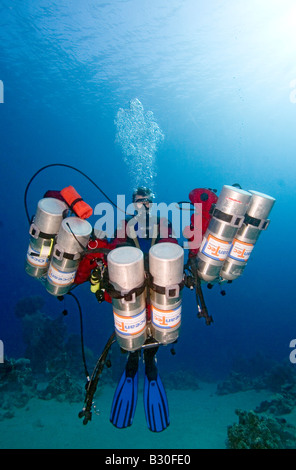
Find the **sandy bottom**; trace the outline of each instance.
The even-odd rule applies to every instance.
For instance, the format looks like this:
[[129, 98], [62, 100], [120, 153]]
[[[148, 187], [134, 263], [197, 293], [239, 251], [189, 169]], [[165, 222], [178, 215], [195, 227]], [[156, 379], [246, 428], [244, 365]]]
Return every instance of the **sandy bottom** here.
[[[84, 426], [77, 416], [83, 405], [49, 400], [31, 399], [25, 408], [16, 408], [14, 417], [0, 421], [0, 449], [11, 449], [225, 449], [225, 441], [227, 437], [227, 426], [239, 421], [234, 411], [237, 407], [246, 410], [254, 409], [261, 401], [271, 398], [271, 394], [266, 391], [250, 391], [220, 396], [215, 394], [216, 384], [201, 383], [199, 390], [167, 390], [170, 409], [170, 425], [163, 433], [152, 433], [147, 428], [143, 409], [142, 390], [139, 390], [139, 394], [136, 412], [133, 424], [130, 428], [122, 430], [115, 429], [109, 421], [109, 415], [114, 389], [106, 385], [100, 392], [96, 399], [96, 406], [101, 411], [98, 415], [93, 413], [92, 421]], [[291, 424], [296, 425], [296, 411], [284, 417]]]

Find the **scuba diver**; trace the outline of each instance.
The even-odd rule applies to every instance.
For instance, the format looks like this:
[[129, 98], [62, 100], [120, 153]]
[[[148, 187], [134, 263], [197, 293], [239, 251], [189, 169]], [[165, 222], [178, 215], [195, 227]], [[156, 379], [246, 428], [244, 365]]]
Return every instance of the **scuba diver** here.
[[[153, 336], [151, 328], [151, 309], [149, 289], [145, 282], [140, 287], [139, 298], [143, 294], [145, 303], [144, 307], [145, 313], [145, 327], [138, 342], [137, 336], [125, 338], [120, 336], [122, 317], [115, 324], [117, 339], [123, 352], [128, 352], [127, 364], [116, 388], [111, 408], [110, 421], [116, 428], [126, 428], [132, 424], [137, 402], [138, 390], [138, 365], [142, 350], [145, 367], [144, 394], [144, 407], [147, 424], [149, 429], [154, 432], [164, 431], [170, 423], [168, 403], [165, 390], [158, 372], [156, 361], [156, 354], [161, 343], [161, 337], [157, 341]], [[110, 283], [110, 278], [102, 275], [101, 267], [98, 263], [98, 256], [102, 258], [101, 252], [97, 252], [98, 246], [115, 250], [119, 248], [130, 247], [139, 250], [143, 253], [143, 261], [145, 277], [149, 276], [149, 258], [148, 253], [152, 246], [162, 243], [170, 243], [178, 245], [178, 250], [183, 251], [174, 237], [171, 224], [167, 219], [152, 215], [151, 211], [154, 195], [148, 187], [139, 187], [133, 192], [132, 199], [136, 214], [129, 215], [122, 221], [122, 225], [117, 228], [115, 235], [109, 242], [99, 239], [89, 242], [88, 246], [94, 248], [93, 252], [89, 253], [80, 263], [75, 279], [76, 285], [89, 279], [92, 285], [92, 290], [100, 302], [104, 300], [113, 303], [115, 319], [117, 317], [115, 312], [116, 308], [120, 314], [126, 314], [120, 299], [116, 298], [114, 287]], [[112, 260], [108, 258], [108, 268], [112, 270]], [[183, 257], [182, 259], [181, 269], [183, 273]], [[120, 329], [116, 329], [116, 324], [120, 324]], [[140, 274], [136, 277], [140, 278]]]
[[[129, 352], [126, 366], [115, 392], [111, 409], [110, 420], [117, 428], [129, 427], [132, 423], [137, 401], [138, 383], [138, 363], [142, 348], [145, 367], [144, 398], [144, 409], [148, 427], [151, 431], [159, 432], [165, 429], [169, 424], [169, 414], [168, 403], [164, 387], [158, 372], [156, 362], [156, 355], [159, 345], [148, 332], [148, 337], [145, 343], [139, 349]], [[168, 233], [168, 238], [161, 239], [161, 229], [160, 224], [165, 222], [151, 215], [151, 207], [154, 196], [151, 190], [146, 187], [139, 187], [134, 192], [132, 198], [136, 211], [136, 215], [128, 216], [123, 222], [123, 227], [119, 228], [113, 241], [113, 246], [133, 246], [139, 248], [144, 254], [144, 262], [145, 272], [148, 273], [148, 265], [149, 261], [148, 254], [149, 250], [154, 244], [166, 241], [177, 243], [176, 239], [172, 238], [172, 231], [171, 224], [167, 221]], [[151, 307], [149, 303], [149, 295], [147, 295], [146, 314], [148, 328], [151, 321]]]
[[[90, 378], [86, 366], [83, 346], [81, 309], [78, 302], [80, 317], [82, 353], [87, 381], [84, 407], [79, 416], [86, 425], [92, 418], [93, 399], [102, 370], [107, 363], [108, 352], [115, 340], [127, 355], [126, 365], [115, 391], [111, 407], [110, 420], [115, 427], [123, 429], [132, 424], [137, 402], [139, 361], [142, 351], [145, 368], [144, 395], [144, 408], [148, 428], [154, 432], [164, 431], [170, 423], [168, 403], [165, 391], [157, 369], [156, 355], [161, 345], [174, 344], [178, 339], [181, 322], [182, 290], [184, 286], [195, 291], [198, 312], [197, 316], [205, 318], [206, 324], [210, 325], [214, 319], [208, 314], [201, 286], [204, 281], [209, 287], [226, 282], [231, 282], [242, 274], [259, 235], [269, 224], [268, 216], [276, 199], [256, 191], [244, 191], [238, 184], [224, 185], [218, 197], [211, 188], [194, 188], [189, 194], [192, 213], [189, 226], [184, 229], [183, 236], [190, 242], [197, 224], [202, 236], [201, 246], [189, 246], [187, 261], [184, 265], [184, 251], [174, 236], [172, 224], [165, 218], [154, 215], [152, 210], [154, 195], [147, 187], [140, 187], [135, 190], [132, 197], [135, 213], [127, 216], [110, 240], [96, 237], [90, 223], [86, 220], [92, 213], [92, 209], [71, 186], [58, 191], [47, 191], [39, 202], [34, 218], [29, 216], [26, 199], [29, 187], [35, 177], [44, 169], [54, 166], [67, 167], [79, 172], [93, 184], [113, 206], [117, 207], [93, 180], [76, 168], [65, 164], [50, 164], [37, 171], [30, 180], [25, 191], [25, 207], [29, 225], [30, 240], [27, 253], [25, 269], [28, 274], [41, 282], [49, 293], [61, 300], [66, 293], [78, 301], [72, 290], [85, 282], [90, 282], [90, 289], [100, 304], [103, 300], [113, 304], [114, 330], [107, 342]], [[200, 210], [202, 218], [196, 216]]]

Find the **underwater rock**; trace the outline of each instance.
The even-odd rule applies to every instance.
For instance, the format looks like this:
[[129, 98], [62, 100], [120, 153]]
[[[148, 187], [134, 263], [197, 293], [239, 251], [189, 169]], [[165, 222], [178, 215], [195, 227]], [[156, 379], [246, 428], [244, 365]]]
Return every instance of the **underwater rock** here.
[[264, 412], [270, 413], [276, 415], [282, 415], [287, 414], [292, 412], [296, 405], [296, 384], [286, 383], [280, 386], [281, 393], [276, 393], [274, 397], [270, 400], [264, 400], [261, 404], [254, 410], [259, 413]]
[[[16, 306], [16, 315], [22, 320], [23, 338], [26, 346], [25, 355], [34, 375], [38, 381], [38, 384], [35, 383], [35, 396], [44, 399], [49, 399], [53, 398], [62, 401], [66, 400], [71, 402], [76, 401], [81, 401], [84, 397], [84, 384], [85, 372], [83, 367], [81, 347], [81, 338], [77, 335], [67, 335], [67, 329], [62, 315], [56, 318], [52, 318], [41, 311], [44, 302], [42, 297], [29, 297], [19, 301]], [[92, 352], [86, 346], [84, 349], [86, 360], [94, 361]], [[24, 402], [20, 395], [18, 399], [22, 407]], [[7, 364], [7, 371], [11, 366], [11, 364]]]
[[266, 388], [267, 388], [274, 392], [281, 392], [285, 388], [293, 386], [296, 386], [295, 366], [289, 362], [283, 361], [283, 363], [279, 363], [275, 364], [273, 368], [265, 374], [264, 380]]
[[[65, 370], [76, 376], [84, 375], [81, 348], [81, 341], [79, 335], [67, 335], [67, 329], [62, 315], [56, 318], [51, 318], [40, 310], [44, 302], [42, 297], [28, 297], [18, 302], [16, 308], [16, 314], [22, 320], [23, 339], [26, 346], [25, 356], [30, 359], [31, 366], [35, 374], [50, 374], [51, 378], [55, 375]], [[87, 361], [93, 362], [94, 361], [92, 352], [85, 346], [85, 354]]]
[[180, 390], [183, 389], [191, 389], [195, 390], [200, 388], [199, 385], [198, 381], [195, 375], [189, 371], [188, 371], [179, 370], [172, 373], [167, 374], [163, 376], [165, 383], [166, 387], [168, 388]]
[[261, 390], [265, 388], [264, 376], [267, 371], [271, 370], [275, 363], [258, 351], [254, 356], [250, 357], [240, 356], [234, 358], [231, 370], [228, 377], [222, 382], [218, 384], [216, 393], [219, 395], [223, 395], [231, 393], [235, 393], [241, 391], [245, 391], [253, 389], [257, 390]]
[[25, 356], [30, 359], [32, 369], [37, 373], [44, 373], [46, 369], [46, 365], [47, 361], [57, 356], [63, 348], [66, 335], [66, 328], [63, 321], [63, 317], [59, 317], [55, 319], [48, 316], [41, 311], [44, 304], [44, 299], [39, 296], [34, 296], [21, 299], [16, 305], [15, 312], [16, 316], [22, 320], [23, 338], [26, 347]]
[[239, 423], [228, 426], [227, 433], [228, 437], [226, 443], [226, 447], [230, 449], [293, 449], [296, 445], [296, 429], [294, 426], [287, 424], [284, 419], [264, 417], [258, 415], [253, 411], [234, 410], [239, 418]]
[[273, 414], [277, 416], [291, 413], [295, 406], [295, 400], [291, 397], [284, 396], [278, 393], [277, 396], [270, 400], [264, 400], [260, 405], [255, 408], [255, 413], [268, 413]]
[[[232, 371], [227, 379], [221, 383], [217, 384], [216, 395], [222, 395], [244, 391], [250, 390], [255, 388], [254, 382], [251, 378], [234, 371]], [[259, 384], [256, 384], [256, 389], [259, 389]]]
[[38, 397], [45, 400], [54, 399], [59, 401], [80, 402], [84, 399], [84, 391], [82, 383], [78, 383], [68, 372], [62, 372], [55, 376], [48, 382], [47, 386], [41, 389], [42, 390], [38, 389]]
[[24, 387], [33, 388], [35, 387], [35, 382], [33, 376], [31, 367], [30, 360], [26, 358], [12, 359], [8, 359], [6, 357], [4, 363], [0, 365], [0, 375], [1, 379], [0, 384], [0, 392], [11, 391], [22, 391]]
[[[72, 334], [64, 341], [63, 349], [54, 357], [50, 357], [46, 362], [46, 374], [52, 377], [65, 371], [65, 370], [69, 372], [73, 377], [80, 378], [85, 376], [82, 359], [81, 345], [79, 336]], [[87, 364], [90, 365], [94, 362], [94, 356], [92, 352], [88, 347], [84, 347], [84, 351]]]
[[27, 358], [13, 359], [9, 359], [5, 358], [4, 364], [0, 364], [0, 389], [1, 397], [0, 408], [7, 411], [1, 414], [0, 420], [13, 417], [13, 408], [18, 407], [16, 408], [24, 407], [31, 398], [35, 396], [36, 382], [33, 376], [30, 362]]
[[56, 357], [63, 349], [66, 333], [66, 328], [61, 317], [53, 319], [40, 312], [31, 316], [27, 316], [23, 317], [23, 331], [24, 341], [26, 344], [26, 349], [25, 356], [29, 358], [34, 372], [41, 373], [45, 371], [47, 366], [47, 361], [48, 361]]
[[261, 377], [268, 371], [270, 371], [275, 364], [275, 361], [266, 356], [262, 352], [258, 351], [252, 357], [247, 357], [243, 355], [237, 356], [233, 359], [232, 370], [245, 376], [252, 378]]
[[[283, 393], [284, 389], [290, 388], [296, 386], [296, 378], [293, 366], [285, 361], [283, 363], [265, 362], [263, 358], [260, 355], [250, 361], [250, 369], [245, 360], [237, 361], [235, 365], [236, 370], [232, 370], [226, 380], [218, 384], [216, 394], [221, 395], [254, 389], [255, 390], [259, 390], [266, 389], [275, 392]], [[264, 370], [264, 364], [266, 364], [266, 370]], [[260, 362], [256, 362], [257, 358]]]
[[4, 421], [4, 420], [13, 418], [15, 415], [13, 411], [3, 411], [5, 412], [0, 412], [0, 421]]

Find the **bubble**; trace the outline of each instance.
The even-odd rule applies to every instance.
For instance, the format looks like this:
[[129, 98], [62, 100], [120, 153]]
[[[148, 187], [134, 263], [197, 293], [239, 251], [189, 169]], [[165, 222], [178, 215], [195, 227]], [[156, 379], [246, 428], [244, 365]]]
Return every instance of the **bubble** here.
[[159, 145], [164, 139], [164, 135], [156, 122], [152, 111], [144, 112], [144, 107], [138, 98], [131, 100], [128, 109], [120, 108], [117, 113], [115, 121], [116, 129], [116, 137], [115, 142], [120, 145], [123, 152], [123, 157], [128, 169], [134, 188], [141, 186], [149, 186], [152, 190], [154, 185], [154, 180], [156, 176], [156, 153]]

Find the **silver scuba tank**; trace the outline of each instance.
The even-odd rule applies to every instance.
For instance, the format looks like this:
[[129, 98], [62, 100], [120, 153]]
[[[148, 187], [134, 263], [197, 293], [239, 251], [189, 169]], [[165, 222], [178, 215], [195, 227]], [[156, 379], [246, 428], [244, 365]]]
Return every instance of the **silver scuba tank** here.
[[151, 277], [150, 297], [151, 309], [151, 328], [153, 337], [159, 342], [163, 344], [168, 344], [177, 340], [181, 323], [182, 297], [181, 284], [183, 280], [184, 260], [184, 250], [178, 244], [165, 242], [157, 244], [150, 248], [149, 253], [149, 270]]
[[207, 282], [214, 281], [219, 278], [219, 274], [222, 266], [229, 252], [233, 240], [237, 231], [241, 227], [246, 212], [251, 199], [251, 193], [228, 185], [224, 185], [218, 199], [207, 230], [203, 238], [201, 246], [197, 256], [197, 271], [200, 278]]
[[30, 236], [30, 240], [26, 258], [25, 271], [31, 276], [38, 278], [42, 277], [47, 272], [55, 238], [57, 234], [68, 207], [63, 201], [53, 198], [44, 198], [39, 200], [34, 218], [29, 230]]
[[262, 231], [268, 228], [270, 221], [268, 218], [270, 212], [275, 202], [274, 198], [265, 194], [255, 191], [249, 190], [252, 196], [250, 204], [246, 213], [244, 223], [238, 231], [234, 239], [230, 250], [221, 270], [220, 275], [224, 280], [233, 280], [239, 277], [243, 272], [254, 247]]
[[46, 286], [47, 291], [53, 295], [58, 296], [66, 294], [70, 289], [74, 281], [81, 256], [81, 254], [88, 243], [92, 230], [90, 223], [77, 217], [68, 217], [62, 221], [56, 240], [56, 244], [54, 245], [53, 252], [49, 268], [47, 273]]
[[126, 246], [116, 248], [109, 253], [107, 259], [109, 280], [118, 294], [118, 299], [113, 295], [112, 300], [115, 331], [118, 343], [120, 347], [128, 351], [133, 351], [141, 347], [145, 341], [147, 336], [146, 327], [146, 295], [145, 282], [144, 261], [143, 252], [139, 249], [135, 247]]

